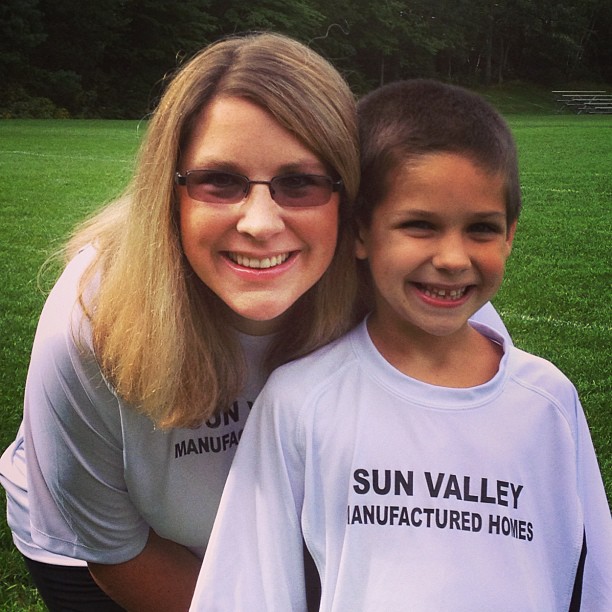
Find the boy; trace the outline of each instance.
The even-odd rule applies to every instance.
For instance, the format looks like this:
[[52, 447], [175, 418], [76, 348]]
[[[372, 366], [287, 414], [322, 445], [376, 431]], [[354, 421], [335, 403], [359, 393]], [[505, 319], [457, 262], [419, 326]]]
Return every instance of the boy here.
[[417, 80], [387, 85], [361, 100], [362, 192], [357, 212], [356, 254], [366, 267], [373, 310], [367, 320], [336, 343], [276, 371], [265, 387], [250, 416], [224, 494], [192, 606], [193, 610], [249, 610], [282, 612], [306, 609], [301, 541], [305, 541], [321, 575], [321, 611], [523, 611], [612, 610], [612, 523], [587, 425], [573, 385], [550, 363], [512, 347], [490, 328], [467, 320], [499, 290], [521, 208], [516, 149], [507, 125], [484, 100], [462, 89], [431, 81]]

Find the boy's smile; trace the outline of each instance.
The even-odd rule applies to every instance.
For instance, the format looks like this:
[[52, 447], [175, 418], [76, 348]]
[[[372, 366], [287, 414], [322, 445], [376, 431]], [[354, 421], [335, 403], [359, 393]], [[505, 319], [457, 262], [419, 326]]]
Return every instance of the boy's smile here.
[[467, 329], [467, 320], [496, 293], [502, 281], [506, 259], [510, 252], [515, 226], [507, 227], [504, 177], [489, 173], [473, 163], [469, 157], [451, 153], [437, 153], [422, 157], [413, 165], [400, 167], [391, 183], [386, 197], [374, 208], [370, 226], [360, 228], [356, 249], [357, 258], [368, 259], [375, 289], [376, 311], [371, 320], [372, 325], [394, 335], [407, 332], [412, 335], [448, 336]]
[[444, 287], [421, 284], [415, 284], [416, 288], [424, 293], [424, 298], [429, 298], [436, 306], [443, 307], [447, 306], [452, 307], [457, 305], [463, 300], [464, 300], [469, 290], [469, 286], [453, 287]]

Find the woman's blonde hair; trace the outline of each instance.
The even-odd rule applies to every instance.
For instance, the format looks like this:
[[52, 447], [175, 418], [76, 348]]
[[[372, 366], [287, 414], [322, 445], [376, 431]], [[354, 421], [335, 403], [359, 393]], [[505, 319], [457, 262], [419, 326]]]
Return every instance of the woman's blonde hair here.
[[[79, 228], [65, 249], [68, 259], [87, 243], [95, 244], [97, 257], [81, 280], [80, 301], [91, 323], [94, 351], [104, 374], [119, 396], [163, 428], [195, 426], [230, 406], [243, 384], [245, 369], [242, 354], [220, 300], [196, 277], [183, 253], [179, 232], [177, 199], [172, 179], [202, 110], [221, 95], [247, 99], [263, 108], [311, 150], [343, 180], [338, 241], [333, 261], [323, 277], [296, 303], [268, 353], [267, 370], [309, 352], [340, 335], [350, 326], [356, 285], [349, 209], [356, 195], [360, 176], [354, 98], [344, 80], [326, 60], [300, 43], [280, 35], [265, 33], [227, 39], [207, 47], [182, 67], [170, 83], [150, 121], [140, 152], [134, 178], [125, 195]], [[94, 275], [100, 278], [99, 288], [91, 299], [83, 296]]]

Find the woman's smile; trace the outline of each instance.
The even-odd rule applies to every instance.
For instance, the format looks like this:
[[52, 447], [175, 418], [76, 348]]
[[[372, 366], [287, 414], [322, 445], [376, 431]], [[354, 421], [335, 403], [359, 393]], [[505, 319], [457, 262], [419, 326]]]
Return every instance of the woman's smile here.
[[227, 257], [233, 262], [241, 266], [252, 269], [268, 269], [277, 267], [286, 261], [293, 254], [288, 252], [267, 256], [255, 256], [233, 252], [228, 252]]

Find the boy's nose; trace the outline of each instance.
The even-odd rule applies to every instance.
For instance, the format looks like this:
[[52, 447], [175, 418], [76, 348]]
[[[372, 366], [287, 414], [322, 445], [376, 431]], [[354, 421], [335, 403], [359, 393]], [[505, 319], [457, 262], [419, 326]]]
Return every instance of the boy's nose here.
[[464, 243], [462, 237], [450, 237], [448, 236], [441, 239], [436, 252], [433, 258], [433, 263], [436, 268], [453, 273], [461, 272], [471, 267], [471, 259]]
[[282, 215], [282, 209], [271, 197], [268, 185], [257, 184], [252, 186], [249, 195], [242, 204], [240, 208], [240, 217], [237, 223], [237, 229], [240, 233], [247, 234], [259, 241], [264, 241], [285, 229], [285, 225]]

